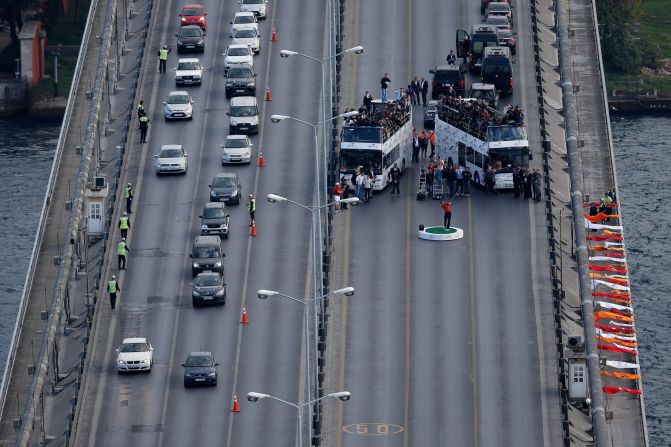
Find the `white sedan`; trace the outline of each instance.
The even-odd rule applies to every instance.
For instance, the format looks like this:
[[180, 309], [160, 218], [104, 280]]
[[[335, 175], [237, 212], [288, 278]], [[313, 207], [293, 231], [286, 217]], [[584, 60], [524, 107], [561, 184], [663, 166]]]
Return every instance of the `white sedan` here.
[[260, 54], [260, 35], [257, 29], [252, 27], [241, 27], [235, 30], [235, 32], [230, 36], [233, 44], [246, 45], [250, 47], [255, 54]]
[[143, 371], [150, 372], [153, 361], [153, 348], [147, 338], [124, 338], [121, 345], [117, 350], [117, 373], [136, 371]]
[[185, 151], [182, 145], [173, 144], [171, 145], [163, 145], [161, 148], [159, 153], [154, 156], [156, 159], [156, 175], [171, 173], [186, 173], [188, 165], [187, 160], [188, 155]]
[[267, 16], [267, 0], [242, 0], [238, 2], [241, 6], [241, 11], [247, 11], [252, 12], [260, 19], [265, 19]]
[[219, 145], [222, 149], [222, 164], [251, 163], [251, 152], [253, 144], [247, 135], [228, 135], [223, 145]]
[[256, 16], [253, 12], [237, 12], [234, 17], [233, 21], [230, 22], [231, 26], [231, 35], [237, 29], [244, 26], [250, 27], [254, 27], [258, 29], [258, 24]]
[[193, 100], [187, 91], [171, 91], [163, 103], [164, 107], [164, 116], [166, 121], [172, 119], [192, 119], [193, 107], [192, 108]]
[[199, 85], [202, 83], [203, 67], [200, 63], [198, 58], [184, 58], [179, 60], [176, 68], [175, 79], [176, 85]]
[[251, 49], [248, 45], [234, 44], [230, 44], [227, 49], [223, 56], [225, 56], [224, 63], [226, 73], [232, 65], [241, 64], [248, 64], [253, 68], [253, 57], [254, 55]]

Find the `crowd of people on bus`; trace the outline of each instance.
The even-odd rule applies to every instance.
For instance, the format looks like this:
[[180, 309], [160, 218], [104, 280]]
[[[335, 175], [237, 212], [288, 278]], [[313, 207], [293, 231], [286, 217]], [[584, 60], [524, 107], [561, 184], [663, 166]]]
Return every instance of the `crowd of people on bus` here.
[[460, 97], [445, 95], [441, 95], [439, 99], [438, 108], [438, 114], [439, 118], [468, 133], [484, 140], [489, 126], [510, 125], [520, 125], [524, 124], [524, 111], [518, 106], [508, 105], [502, 113], [495, 109], [491, 108], [486, 100], [465, 100]]
[[[345, 126], [381, 127], [383, 132], [383, 139], [386, 140], [408, 121], [411, 105], [408, 96], [403, 96], [387, 104], [387, 106], [378, 111], [374, 110], [372, 97], [367, 90], [364, 96], [363, 103], [358, 110], [358, 115], [353, 116], [345, 119]], [[355, 111], [353, 108], [347, 111]]]

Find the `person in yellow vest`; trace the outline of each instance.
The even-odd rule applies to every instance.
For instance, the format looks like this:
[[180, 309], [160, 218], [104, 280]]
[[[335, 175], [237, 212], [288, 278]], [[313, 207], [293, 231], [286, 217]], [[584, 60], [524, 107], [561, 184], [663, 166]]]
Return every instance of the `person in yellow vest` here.
[[139, 129], [141, 133], [140, 134], [140, 142], [142, 143], [146, 143], [146, 139], [148, 128], [149, 123], [151, 123], [151, 121], [146, 115], [142, 115], [139, 119]]
[[123, 237], [121, 241], [117, 246], [118, 260], [118, 264], [119, 270], [125, 270], [126, 264], [126, 255], [130, 250]]
[[126, 200], [126, 211], [129, 215], [131, 213], [132, 201], [133, 197], [132, 186], [130, 182], [129, 182], [124, 190], [124, 197]]
[[167, 48], [169, 47], [165, 45], [158, 51], [159, 63], [159, 73], [165, 73], [166, 71], [166, 67], [168, 56], [168, 55], [171, 51], [171, 48]]
[[126, 212], [125, 211], [121, 217], [120, 215], [119, 223], [119, 227], [122, 238], [126, 239], [127, 235], [127, 232], [130, 227], [130, 224], [129, 219]]
[[110, 296], [110, 301], [111, 307], [114, 311], [116, 303], [117, 293], [120, 292], [120, 287], [116, 279], [116, 275], [112, 275], [112, 276], [109, 282], [108, 280], [108, 285], [107, 289]]
[[251, 193], [249, 196], [249, 200], [247, 204], [247, 209], [249, 213], [250, 217], [250, 225], [248, 226], [252, 227], [255, 223], [255, 218], [256, 202], [253, 195]]

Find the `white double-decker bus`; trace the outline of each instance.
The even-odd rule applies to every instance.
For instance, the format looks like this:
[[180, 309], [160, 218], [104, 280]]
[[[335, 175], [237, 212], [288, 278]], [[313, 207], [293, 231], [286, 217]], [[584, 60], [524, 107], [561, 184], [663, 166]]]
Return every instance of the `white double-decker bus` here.
[[[398, 101], [389, 101], [373, 100], [371, 115], [358, 120], [366, 124], [346, 125], [342, 127], [340, 150], [340, 178], [351, 183], [353, 175], [358, 168], [368, 169], [372, 168], [375, 176], [372, 187], [373, 191], [382, 191], [390, 181], [390, 171], [395, 163], [402, 172], [411, 161], [412, 151], [412, 116], [411, 107], [407, 107], [403, 112], [399, 107]], [[393, 111], [394, 119], [388, 118]]]
[[448, 107], [441, 106], [437, 115], [435, 127], [437, 152], [448, 164], [458, 164], [471, 169], [473, 181], [480, 185], [485, 186], [485, 172], [489, 166], [494, 170], [494, 189], [513, 189], [513, 167], [527, 169], [529, 165], [530, 155], [526, 126], [518, 124], [491, 125], [477, 128], [469, 126], [463, 119], [464, 113]]

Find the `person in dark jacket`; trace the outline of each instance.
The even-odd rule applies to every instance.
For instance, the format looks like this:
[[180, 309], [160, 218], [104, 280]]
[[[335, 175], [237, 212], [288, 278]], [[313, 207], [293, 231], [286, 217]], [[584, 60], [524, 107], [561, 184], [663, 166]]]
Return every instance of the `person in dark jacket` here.
[[388, 75], [388, 73], [385, 73], [383, 77], [381, 78], [380, 82], [381, 94], [381, 98], [382, 102], [386, 102], [387, 98], [387, 90], [391, 81]]
[[372, 104], [373, 98], [369, 91], [366, 91], [363, 100], [363, 104], [369, 112], [372, 110]]
[[420, 84], [421, 85], [422, 99], [423, 106], [426, 107], [427, 105], [427, 97], [429, 85], [428, 81], [423, 77], [422, 78]]

